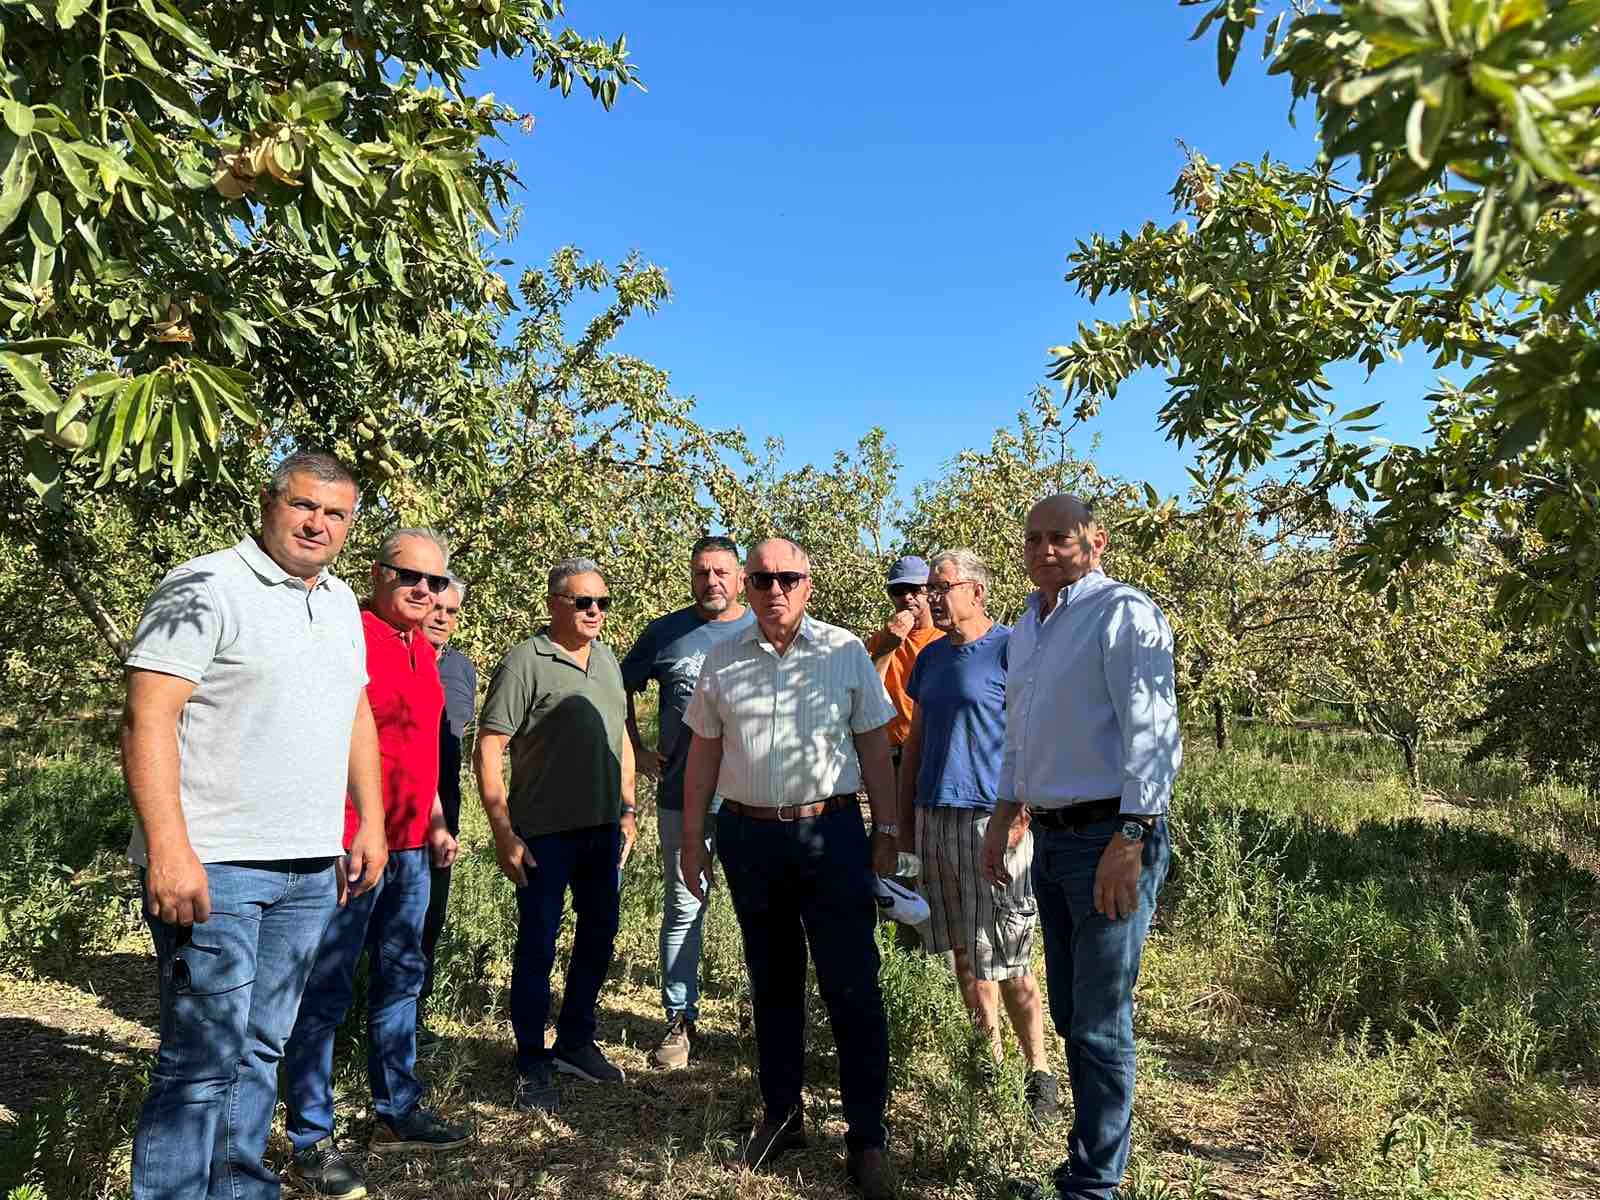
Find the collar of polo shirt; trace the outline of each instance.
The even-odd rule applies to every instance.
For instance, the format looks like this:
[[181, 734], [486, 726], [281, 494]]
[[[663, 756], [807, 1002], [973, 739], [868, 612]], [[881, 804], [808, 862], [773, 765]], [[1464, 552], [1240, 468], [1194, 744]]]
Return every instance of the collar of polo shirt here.
[[[796, 633], [796, 640], [803, 638], [810, 643], [816, 643], [815, 620], [810, 614], [804, 614]], [[744, 643], [755, 643], [770, 644], [761, 630], [758, 622], [752, 622], [749, 628], [739, 635], [739, 640]]]
[[[263, 550], [253, 534], [244, 537], [235, 547], [240, 556], [264, 582], [271, 584], [293, 583], [303, 587], [304, 582], [286, 571]], [[326, 585], [331, 573], [330, 567], [324, 566], [317, 574], [315, 586], [320, 587]]]

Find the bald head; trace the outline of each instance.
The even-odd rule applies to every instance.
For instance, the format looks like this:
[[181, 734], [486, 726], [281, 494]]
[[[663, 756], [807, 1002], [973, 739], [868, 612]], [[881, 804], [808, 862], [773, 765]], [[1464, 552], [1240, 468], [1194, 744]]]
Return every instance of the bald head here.
[[1040, 588], [1053, 595], [1098, 568], [1107, 542], [1106, 532], [1096, 521], [1092, 505], [1077, 496], [1063, 493], [1045, 498], [1033, 506], [1027, 517], [1025, 537], [1025, 561], [1031, 580]]
[[[783, 537], [772, 537], [757, 542], [751, 547], [746, 562], [747, 569], [798, 570], [804, 572], [810, 572], [809, 556], [798, 543]], [[784, 564], [780, 566], [767, 565], [777, 563]]]

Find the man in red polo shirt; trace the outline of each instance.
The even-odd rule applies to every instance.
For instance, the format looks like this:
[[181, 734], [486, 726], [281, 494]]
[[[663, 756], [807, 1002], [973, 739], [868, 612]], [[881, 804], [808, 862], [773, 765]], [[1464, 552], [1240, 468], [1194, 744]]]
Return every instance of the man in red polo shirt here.
[[[433, 647], [421, 632], [422, 623], [449, 582], [444, 539], [429, 529], [400, 529], [383, 540], [372, 570], [372, 597], [362, 614], [367, 654], [368, 694], [378, 732], [388, 860], [380, 885], [337, 911], [324, 934], [285, 1054], [287, 1132], [295, 1148], [291, 1174], [304, 1191], [348, 1200], [367, 1195], [364, 1181], [335, 1143], [332, 1074], [334, 1035], [351, 1002], [355, 970], [363, 949], [371, 948], [367, 1062], [377, 1120], [370, 1147], [374, 1152], [431, 1151], [458, 1146], [468, 1139], [467, 1130], [445, 1122], [421, 1107], [422, 1087], [415, 1073], [416, 1003], [427, 970], [421, 942], [430, 893], [430, 865], [448, 866], [457, 852], [438, 798], [439, 728], [444, 699]], [[346, 847], [359, 822], [347, 804]]]

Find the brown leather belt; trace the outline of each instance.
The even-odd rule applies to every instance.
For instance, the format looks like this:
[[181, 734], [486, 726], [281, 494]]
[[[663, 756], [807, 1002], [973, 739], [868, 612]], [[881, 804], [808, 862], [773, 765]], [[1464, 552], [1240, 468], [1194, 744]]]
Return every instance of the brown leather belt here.
[[1061, 808], [1043, 809], [1029, 808], [1030, 823], [1037, 828], [1055, 830], [1074, 830], [1090, 823], [1112, 820], [1119, 815], [1121, 800], [1119, 796], [1102, 799], [1078, 802]]
[[770, 821], [792, 822], [814, 818], [834, 810], [859, 805], [855, 794], [840, 794], [816, 802], [804, 804], [791, 804], [773, 807], [749, 805], [730, 800], [723, 801], [723, 809], [744, 817]]

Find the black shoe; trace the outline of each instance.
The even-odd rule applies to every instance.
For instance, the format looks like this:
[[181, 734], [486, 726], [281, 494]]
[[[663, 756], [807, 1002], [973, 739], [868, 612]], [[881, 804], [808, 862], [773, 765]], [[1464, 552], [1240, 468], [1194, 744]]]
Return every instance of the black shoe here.
[[368, 1195], [362, 1176], [347, 1160], [330, 1135], [307, 1148], [294, 1152], [290, 1167], [290, 1179], [302, 1190], [318, 1196], [330, 1197], [336, 1200], [357, 1200]]
[[402, 1151], [431, 1152], [456, 1148], [466, 1143], [471, 1137], [467, 1127], [446, 1122], [419, 1106], [404, 1118], [392, 1121], [380, 1118], [375, 1125], [370, 1144], [371, 1151], [382, 1153]]
[[536, 1110], [551, 1113], [558, 1112], [560, 1095], [556, 1073], [548, 1063], [539, 1063], [528, 1074], [520, 1075], [516, 1089], [514, 1103], [517, 1109], [524, 1111]]
[[764, 1119], [753, 1133], [743, 1153], [743, 1162], [753, 1170], [770, 1163], [790, 1150], [804, 1148], [807, 1144], [802, 1118], [797, 1112], [781, 1124]]
[[1029, 1073], [1025, 1086], [1024, 1096], [1030, 1109], [1031, 1120], [1036, 1128], [1041, 1128], [1055, 1121], [1059, 1114], [1058, 1081], [1053, 1074], [1040, 1070]]
[[891, 1161], [882, 1147], [866, 1147], [849, 1153], [847, 1159], [847, 1174], [865, 1200], [891, 1200], [899, 1194], [897, 1178]]
[[554, 1051], [554, 1065], [558, 1072], [572, 1075], [589, 1082], [619, 1084], [625, 1082], [625, 1073], [607, 1059], [596, 1044], [592, 1041], [583, 1046], [575, 1048], [557, 1046]]

